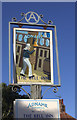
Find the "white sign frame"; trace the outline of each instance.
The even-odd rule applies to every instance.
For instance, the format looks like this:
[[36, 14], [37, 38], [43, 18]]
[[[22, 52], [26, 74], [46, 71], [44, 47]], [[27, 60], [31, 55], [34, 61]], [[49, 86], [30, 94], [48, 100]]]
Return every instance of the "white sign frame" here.
[[59, 103], [59, 99], [35, 99], [37, 100], [31, 99], [16, 99], [14, 102], [14, 118], [21, 118], [19, 117], [23, 116], [23, 118], [27, 119], [27, 118], [31, 119], [32, 118], [55, 118], [56, 120], [60, 120], [60, 110]]
[[13, 83], [15, 83], [16, 79], [16, 75], [15, 71], [16, 67], [15, 69], [16, 65], [16, 30], [20, 30], [31, 31], [35, 31], [46, 32], [50, 32], [50, 54], [51, 68], [51, 82], [47, 83], [43, 83], [39, 82], [35, 83], [37, 82], [33, 83], [35, 82], [31, 83], [33, 82], [17, 82], [17, 84], [22, 85], [22, 84], [25, 85], [34, 85], [32, 84], [41, 85], [54, 85], [53, 74], [53, 43], [52, 30], [49, 30], [37, 29], [23, 28], [14, 28], [13, 30], [14, 36], [13, 40], [14, 44], [13, 45], [14, 59], [14, 64], [13, 68], [14, 66], [13, 73], [14, 71], [13, 78]]

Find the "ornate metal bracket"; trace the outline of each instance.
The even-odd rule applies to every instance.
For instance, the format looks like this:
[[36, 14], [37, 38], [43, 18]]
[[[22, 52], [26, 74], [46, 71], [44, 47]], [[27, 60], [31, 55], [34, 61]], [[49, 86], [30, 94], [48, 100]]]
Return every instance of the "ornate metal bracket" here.
[[12, 91], [17, 92], [19, 88], [20, 89], [21, 89], [28, 95], [29, 99], [31, 98], [29, 94], [22, 88], [22, 86], [17, 85], [13, 85], [12, 87]]
[[[21, 16], [24, 17], [20, 20], [18, 22], [20, 22], [25, 19], [27, 23], [32, 24], [37, 24], [41, 19], [41, 23], [42, 22], [47, 25], [47, 23], [42, 20], [43, 16], [42, 14], [40, 15], [39, 15], [35, 12], [29, 11], [31, 12], [27, 12], [25, 15], [25, 13], [21, 13]], [[17, 20], [14, 16], [12, 19], [12, 21], [16, 22], [18, 21]], [[54, 23], [50, 20], [49, 19], [48, 24], [52, 24]]]
[[[42, 96], [42, 99], [43, 97], [47, 91], [53, 87], [52, 85], [51, 87], [50, 87], [47, 89], [45, 91]], [[53, 90], [54, 93], [57, 93], [58, 91], [58, 87], [55, 87]], [[58, 96], [57, 95], [57, 97], [58, 97]]]

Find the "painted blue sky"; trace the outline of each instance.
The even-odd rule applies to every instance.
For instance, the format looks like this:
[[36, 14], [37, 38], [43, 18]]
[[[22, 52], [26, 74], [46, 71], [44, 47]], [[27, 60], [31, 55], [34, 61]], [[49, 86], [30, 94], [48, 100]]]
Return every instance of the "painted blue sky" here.
[[[60, 68], [61, 82], [61, 86], [58, 91], [57, 95], [59, 95], [64, 99], [64, 103], [66, 107], [66, 112], [72, 116], [75, 117], [75, 3], [69, 2], [62, 3], [58, 2], [48, 3], [44, 2], [43, 4], [42, 2], [36, 3], [31, 3], [24, 2], [26, 3], [20, 2], [11, 3], [7, 2], [8, 3], [4, 2], [3, 4], [2, 2], [2, 82], [9, 84], [9, 21], [11, 21], [13, 17], [16, 17], [19, 21], [22, 17], [20, 16], [21, 12], [23, 12], [25, 13], [29, 11], [33, 11], [39, 14], [43, 14], [44, 18], [42, 19], [46, 22], [48, 22], [48, 20], [52, 20], [54, 25], [56, 25], [57, 29], [58, 46], [59, 56]], [[44, 96], [43, 98], [46, 99], [57, 98], [53, 92], [51, 88]], [[30, 92], [30, 87], [29, 86], [24, 88], [27, 90], [25, 91]], [[47, 88], [49, 87], [42, 87], [42, 94]], [[23, 92], [22, 93], [23, 95]]]

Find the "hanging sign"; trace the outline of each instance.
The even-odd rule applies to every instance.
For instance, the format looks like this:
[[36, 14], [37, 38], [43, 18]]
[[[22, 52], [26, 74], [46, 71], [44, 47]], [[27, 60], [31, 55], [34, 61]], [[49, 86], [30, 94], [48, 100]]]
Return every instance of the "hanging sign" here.
[[14, 83], [29, 85], [32, 84], [48, 85], [52, 85], [54, 84], [53, 77], [53, 49], [52, 34], [52, 30], [33, 29], [27, 28], [13, 28], [13, 45], [12, 49], [14, 58], [13, 67], [13, 79]]
[[15, 99], [14, 106], [14, 118], [26, 118], [24, 119], [30, 118], [28, 119], [35, 118], [43, 118], [41, 119], [46, 118], [56, 118], [56, 120], [59, 120], [60, 116], [59, 105], [59, 100], [57, 99], [42, 99], [38, 100], [37, 98], [37, 100], [27, 99], [17, 99], [16, 101]]

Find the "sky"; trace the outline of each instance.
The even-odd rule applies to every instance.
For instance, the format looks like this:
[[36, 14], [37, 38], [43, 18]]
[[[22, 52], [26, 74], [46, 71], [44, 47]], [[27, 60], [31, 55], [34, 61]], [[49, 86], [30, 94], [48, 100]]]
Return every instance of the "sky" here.
[[[43, 19], [46, 23], [50, 20], [52, 20], [54, 25], [56, 25], [57, 30], [58, 48], [59, 56], [60, 72], [61, 82], [61, 86], [58, 90], [57, 94], [55, 94], [53, 93], [53, 89], [49, 89], [47, 93], [44, 95], [43, 99], [46, 99], [59, 98], [55, 96], [57, 95], [60, 96], [63, 98], [65, 106], [66, 106], [66, 112], [70, 115], [74, 117], [75, 117], [75, 3], [73, 2], [52, 2], [48, 3], [42, 2], [37, 3], [33, 2], [33, 3], [24, 2], [19, 3], [21, 2], [6, 2], [2, 3], [2, 82], [4, 82], [7, 84], [9, 84], [9, 21], [12, 21], [12, 18], [15, 17], [19, 20], [22, 18], [20, 14], [23, 12], [26, 13], [30, 11], [33, 11], [39, 14], [43, 14], [44, 18]], [[42, 86], [42, 95], [44, 92], [48, 87], [46, 86]], [[30, 88], [29, 86], [25, 86], [25, 90], [29, 93], [30, 92]], [[24, 92], [20, 93], [23, 94], [24, 94]]]

